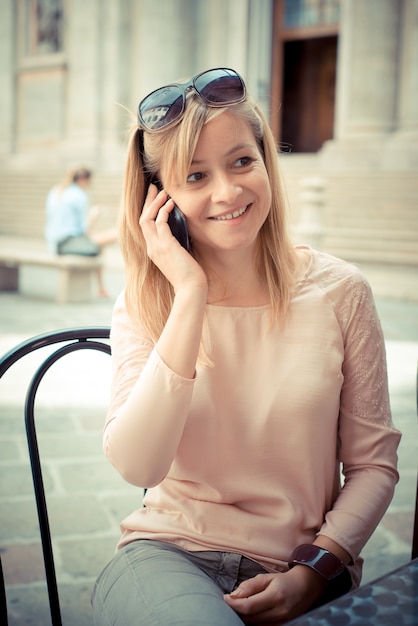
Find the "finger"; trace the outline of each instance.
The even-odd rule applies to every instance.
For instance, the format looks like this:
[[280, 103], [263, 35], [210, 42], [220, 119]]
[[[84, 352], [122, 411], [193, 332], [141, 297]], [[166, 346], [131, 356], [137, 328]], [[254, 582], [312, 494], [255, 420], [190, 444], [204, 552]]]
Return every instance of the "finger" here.
[[[161, 206], [159, 194], [155, 200], [151, 205], [149, 212], [140, 217], [140, 227], [146, 242], [148, 253], [152, 256], [158, 248], [161, 251], [165, 247], [172, 245], [173, 236], [170, 228], [168, 224], [168, 216], [174, 205], [173, 201], [170, 199]], [[158, 203], [157, 208], [157, 212], [155, 215], [154, 203]]]
[[167, 223], [169, 214], [173, 208], [174, 207], [174, 203], [170, 197], [159, 209], [155, 220], [157, 225], [159, 225], [163, 223]]
[[[283, 623], [289, 618], [292, 607], [289, 602], [285, 588], [283, 589], [281, 575], [273, 575], [273, 579], [268, 576], [262, 575], [254, 579], [250, 579], [252, 588], [253, 594], [247, 597], [230, 598], [232, 596], [225, 596], [225, 602], [240, 615], [246, 618], [246, 623], [259, 625], [273, 623], [276, 625]], [[268, 582], [264, 589], [259, 586]]]
[[284, 606], [280, 606], [272, 599], [269, 601], [263, 600], [261, 607], [254, 601], [255, 595], [249, 598], [245, 598], [231, 602], [226, 597], [225, 599], [226, 603], [238, 614], [244, 619], [245, 623], [252, 624], [264, 624], [271, 623], [277, 626], [282, 623], [281, 620], [286, 618], [286, 609]]
[[229, 594], [231, 598], [247, 598], [256, 594], [266, 589], [270, 582], [271, 577], [268, 575], [261, 574], [242, 582], [231, 594]]
[[225, 596], [225, 600], [234, 610], [240, 614], [250, 616], [265, 617], [270, 611], [276, 607], [280, 599], [273, 588], [271, 575], [259, 575], [244, 582], [231, 594]]
[[158, 191], [156, 185], [150, 184], [148, 188], [143, 207], [141, 213], [140, 218], [151, 220], [155, 220], [158, 211], [166, 199], [166, 195], [164, 191]]

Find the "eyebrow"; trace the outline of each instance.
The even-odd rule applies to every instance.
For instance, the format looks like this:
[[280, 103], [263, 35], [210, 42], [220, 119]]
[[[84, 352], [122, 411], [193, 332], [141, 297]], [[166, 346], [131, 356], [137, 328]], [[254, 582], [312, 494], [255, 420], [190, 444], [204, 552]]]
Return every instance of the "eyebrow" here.
[[[225, 155], [227, 157], [234, 153], [239, 151], [243, 149], [254, 149], [257, 147], [252, 144], [248, 143], [241, 143], [232, 147]], [[194, 165], [203, 163], [204, 161], [203, 159], [199, 160], [195, 159], [193, 159], [191, 165]]]

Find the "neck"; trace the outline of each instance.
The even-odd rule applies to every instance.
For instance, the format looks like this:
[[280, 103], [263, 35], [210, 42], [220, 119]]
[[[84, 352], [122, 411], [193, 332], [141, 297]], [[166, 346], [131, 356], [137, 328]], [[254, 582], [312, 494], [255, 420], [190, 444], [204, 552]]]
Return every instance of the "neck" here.
[[269, 297], [267, 286], [257, 272], [252, 255], [231, 253], [230, 255], [212, 256], [209, 263], [202, 263], [207, 274], [209, 284], [208, 303], [223, 306], [240, 306], [244, 307], [268, 305]]

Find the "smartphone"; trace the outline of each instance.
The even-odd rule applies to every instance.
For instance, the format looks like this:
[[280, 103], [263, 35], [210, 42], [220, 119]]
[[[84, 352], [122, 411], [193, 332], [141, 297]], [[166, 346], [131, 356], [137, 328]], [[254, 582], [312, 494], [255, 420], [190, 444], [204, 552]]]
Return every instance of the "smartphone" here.
[[188, 233], [186, 218], [177, 205], [175, 204], [172, 210], [169, 214], [168, 219], [168, 224], [174, 236], [185, 249], [190, 253], [190, 241]]
[[[184, 249], [185, 248], [189, 253], [191, 248], [190, 244], [190, 240], [188, 232], [186, 219], [184, 215], [177, 205], [175, 203], [174, 206], [168, 217], [168, 224], [174, 237], [177, 239]], [[157, 180], [151, 181], [157, 186], [159, 190], [162, 190], [162, 184]]]

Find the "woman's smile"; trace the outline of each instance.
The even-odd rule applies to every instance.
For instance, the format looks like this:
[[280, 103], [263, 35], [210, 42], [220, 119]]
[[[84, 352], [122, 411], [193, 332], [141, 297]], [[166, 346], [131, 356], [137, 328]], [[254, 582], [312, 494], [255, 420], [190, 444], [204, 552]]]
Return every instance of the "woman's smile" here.
[[221, 221], [230, 220], [234, 220], [239, 217], [246, 213], [249, 207], [249, 205], [237, 209], [232, 212], [216, 216], [209, 217], [209, 219], [212, 219]]

